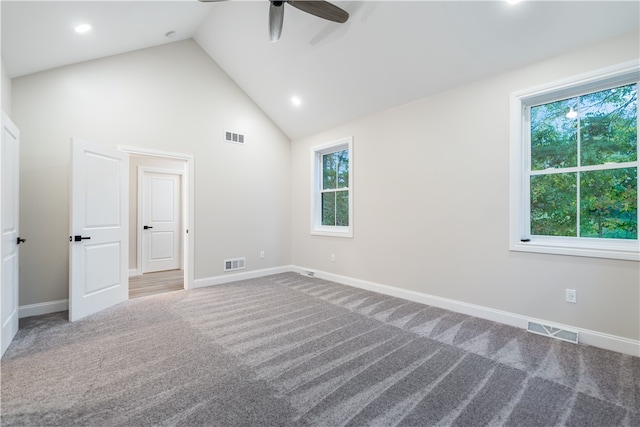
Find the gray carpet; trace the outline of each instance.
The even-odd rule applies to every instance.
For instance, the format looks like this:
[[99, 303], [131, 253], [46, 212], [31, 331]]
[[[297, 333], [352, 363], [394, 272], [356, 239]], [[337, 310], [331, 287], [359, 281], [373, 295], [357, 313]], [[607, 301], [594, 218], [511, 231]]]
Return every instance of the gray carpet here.
[[640, 358], [541, 337], [508, 326], [304, 276], [288, 273], [231, 284], [132, 300], [77, 323], [67, 323], [66, 312], [24, 319], [19, 333], [1, 362], [2, 426], [23, 425], [144, 426], [148, 425], [219, 426], [470, 426], [493, 425], [524, 426], [640, 426]]

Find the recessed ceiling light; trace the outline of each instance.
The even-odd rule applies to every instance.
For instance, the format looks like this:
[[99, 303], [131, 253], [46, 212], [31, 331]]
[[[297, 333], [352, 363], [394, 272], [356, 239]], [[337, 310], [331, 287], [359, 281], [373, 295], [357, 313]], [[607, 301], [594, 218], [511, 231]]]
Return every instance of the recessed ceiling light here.
[[523, 0], [506, 0], [508, 4], [514, 5], [521, 2]]
[[296, 96], [294, 96], [291, 98], [291, 102], [296, 106], [300, 106], [302, 102], [300, 98]]
[[91, 26], [88, 24], [81, 24], [77, 26], [76, 26], [74, 30], [78, 33], [85, 33], [91, 30]]

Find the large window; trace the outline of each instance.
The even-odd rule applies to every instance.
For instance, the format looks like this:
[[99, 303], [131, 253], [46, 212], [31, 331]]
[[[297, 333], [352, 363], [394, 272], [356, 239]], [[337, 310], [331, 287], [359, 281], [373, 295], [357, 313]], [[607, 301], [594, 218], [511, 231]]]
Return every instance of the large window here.
[[348, 138], [337, 142], [312, 149], [313, 192], [312, 203], [312, 234], [352, 237], [352, 166], [353, 162], [352, 139]]
[[518, 130], [512, 136], [512, 166], [512, 212], [511, 249], [518, 250], [639, 260], [638, 221], [638, 65], [618, 67], [568, 82], [522, 93], [512, 96], [512, 127]]

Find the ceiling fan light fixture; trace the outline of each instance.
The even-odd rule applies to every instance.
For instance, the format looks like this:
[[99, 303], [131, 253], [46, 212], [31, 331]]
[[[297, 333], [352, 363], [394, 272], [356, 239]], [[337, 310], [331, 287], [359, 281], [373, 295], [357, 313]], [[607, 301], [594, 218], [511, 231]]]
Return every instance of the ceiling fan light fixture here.
[[[302, 11], [327, 20], [339, 23], [346, 23], [349, 17], [349, 13], [339, 7], [334, 5], [328, 1], [324, 0], [269, 0], [269, 14], [268, 29], [271, 42], [275, 42], [279, 40], [282, 32], [284, 12], [284, 7], [286, 3]], [[198, 0], [201, 2], [217, 2], [226, 0]]]
[[271, 42], [275, 42], [279, 40], [282, 32], [284, 12], [284, 3], [281, 1], [271, 1], [269, 8], [269, 33]]
[[284, 6], [286, 3], [302, 11], [327, 20], [339, 23], [344, 23], [348, 20], [349, 16], [348, 12], [324, 0], [269, 0], [269, 30], [270, 40], [274, 42], [278, 41], [282, 33], [284, 10]]

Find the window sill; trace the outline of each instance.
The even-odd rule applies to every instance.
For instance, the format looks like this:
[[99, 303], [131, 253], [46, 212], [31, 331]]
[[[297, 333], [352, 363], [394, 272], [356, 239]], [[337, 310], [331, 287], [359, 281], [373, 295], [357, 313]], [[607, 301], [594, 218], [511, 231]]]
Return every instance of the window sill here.
[[353, 236], [352, 229], [349, 227], [319, 227], [311, 229], [311, 235], [325, 236], [332, 237], [352, 238]]
[[526, 242], [518, 241], [510, 243], [510, 250], [514, 251], [561, 255], [601, 258], [636, 261], [640, 261], [640, 242], [636, 241], [618, 241], [606, 242], [588, 239], [582, 239], [578, 242], [571, 239], [557, 238], [536, 238], [532, 237], [530, 241]]

